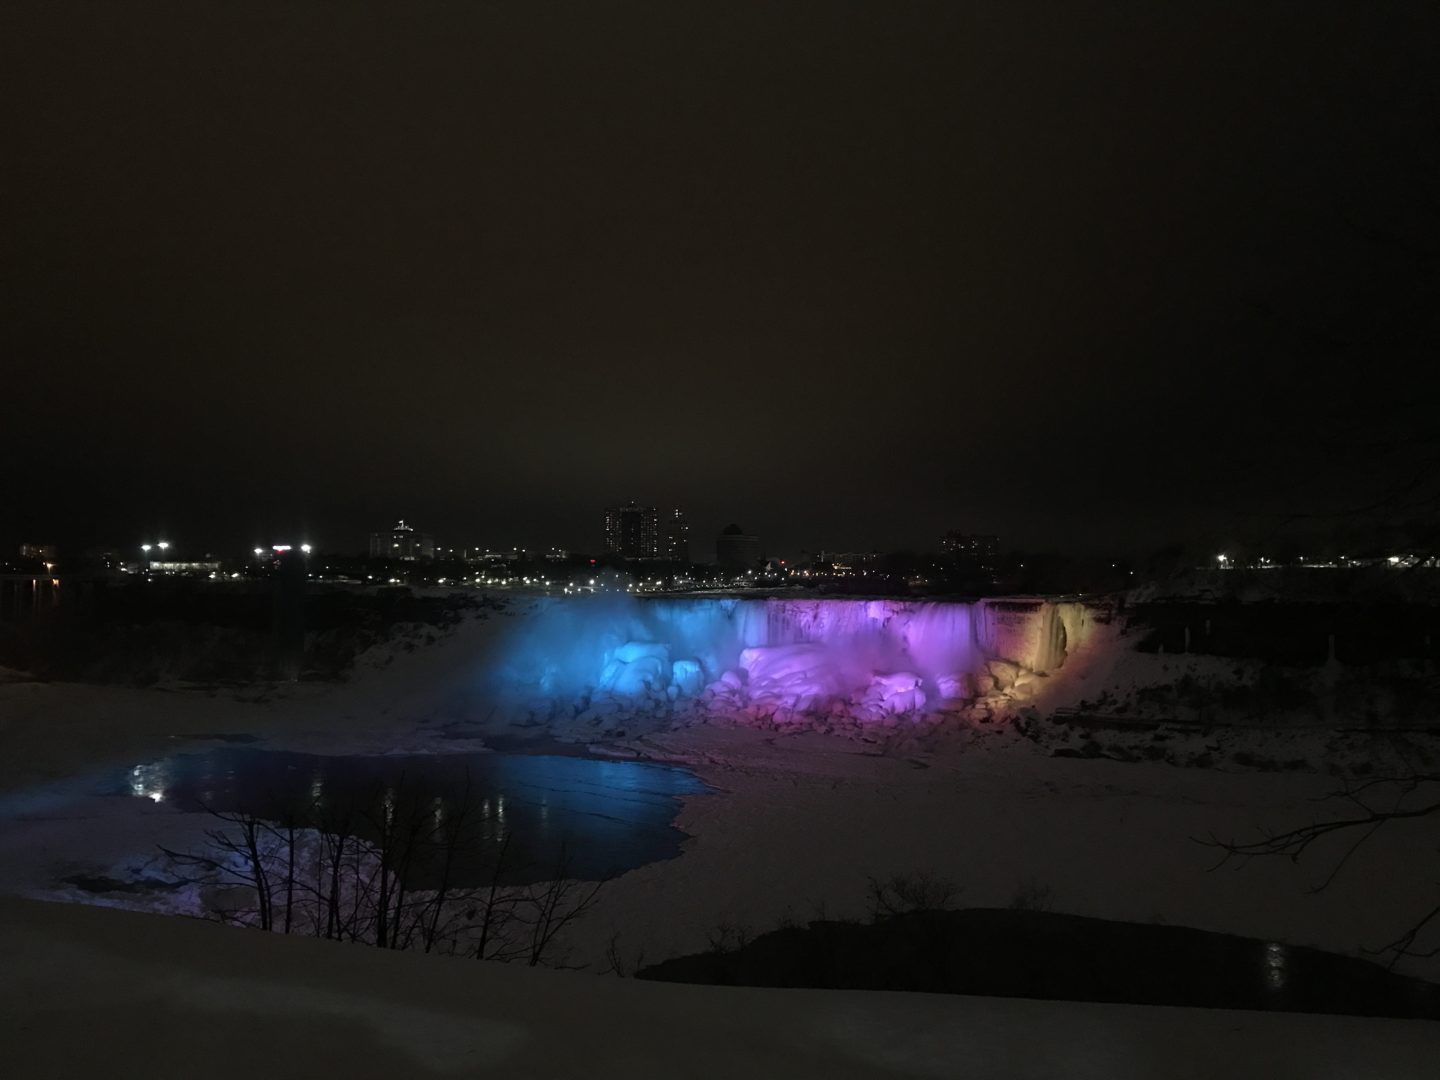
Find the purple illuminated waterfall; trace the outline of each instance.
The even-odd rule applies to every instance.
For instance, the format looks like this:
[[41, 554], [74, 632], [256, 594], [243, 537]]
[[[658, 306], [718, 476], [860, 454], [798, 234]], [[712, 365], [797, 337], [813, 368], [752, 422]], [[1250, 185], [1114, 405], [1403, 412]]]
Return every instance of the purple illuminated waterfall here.
[[1064, 627], [1043, 601], [977, 602], [887, 600], [597, 597], [547, 601], [517, 632], [503, 668], [505, 683], [521, 691], [560, 696], [602, 694], [615, 698], [677, 701], [696, 698], [727, 708], [761, 707], [797, 713], [842, 706], [872, 716], [908, 713], [945, 701], [975, 696], [974, 679], [990, 659], [1002, 657], [1039, 671], [1058, 665], [1064, 654]]

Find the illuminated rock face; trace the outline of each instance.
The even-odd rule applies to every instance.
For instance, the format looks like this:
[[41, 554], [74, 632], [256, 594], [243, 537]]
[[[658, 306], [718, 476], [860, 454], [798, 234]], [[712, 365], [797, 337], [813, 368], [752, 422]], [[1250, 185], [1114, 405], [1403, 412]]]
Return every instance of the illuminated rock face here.
[[761, 709], [777, 718], [839, 710], [871, 721], [910, 714], [942, 702], [964, 700], [1014, 682], [1017, 671], [1047, 673], [1065, 661], [1068, 617], [1062, 606], [1037, 600], [950, 602], [882, 600], [585, 597], [551, 601], [519, 626], [502, 674], [506, 685], [520, 692], [573, 697], [601, 696], [659, 703], [698, 698], [723, 709]]

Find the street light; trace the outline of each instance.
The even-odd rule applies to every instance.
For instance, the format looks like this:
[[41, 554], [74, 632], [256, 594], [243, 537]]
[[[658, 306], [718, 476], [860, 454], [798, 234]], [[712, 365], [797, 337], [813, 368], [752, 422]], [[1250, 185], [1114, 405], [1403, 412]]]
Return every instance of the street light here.
[[312, 546], [307, 543], [300, 545], [301, 552], [308, 555], [312, 550]]
[[157, 544], [162, 553], [171, 545], [167, 542], [162, 541]]
[[146, 543], [141, 545], [142, 552], [148, 554], [152, 547], [152, 544]]

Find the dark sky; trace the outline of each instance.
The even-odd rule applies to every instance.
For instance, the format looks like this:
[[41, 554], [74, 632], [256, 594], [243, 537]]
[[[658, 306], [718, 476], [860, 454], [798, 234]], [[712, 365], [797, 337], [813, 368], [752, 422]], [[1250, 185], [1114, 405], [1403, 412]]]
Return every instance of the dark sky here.
[[307, 535], [327, 548], [360, 549], [366, 532], [404, 515], [452, 543], [599, 545], [601, 507], [629, 497], [689, 509], [700, 550], [732, 519], [782, 554], [813, 546], [931, 547], [943, 528], [998, 532], [1024, 546], [1141, 548], [1172, 538], [1222, 538], [1358, 495], [1373, 435], [1417, 432], [1434, 422], [1425, 380], [1437, 349], [1434, 300], [1440, 231], [1440, 8], [1420, 3], [761, 3], [71, 4], [47, 0], [0, 8], [0, 447], [7, 468], [0, 540], [136, 543], [164, 531], [188, 549]]

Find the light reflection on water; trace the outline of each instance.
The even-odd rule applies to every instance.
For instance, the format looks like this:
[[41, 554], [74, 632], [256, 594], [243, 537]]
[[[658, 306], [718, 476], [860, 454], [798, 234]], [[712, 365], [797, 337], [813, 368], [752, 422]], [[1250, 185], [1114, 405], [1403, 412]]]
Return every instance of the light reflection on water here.
[[1285, 989], [1288, 981], [1288, 962], [1286, 947], [1273, 941], [1265, 945], [1264, 960], [1264, 976], [1266, 985], [1270, 990], [1280, 991]]
[[395, 821], [417, 806], [436, 823], [459, 813], [467, 798], [476, 824], [474, 843], [493, 854], [508, 835], [517, 880], [539, 878], [556, 865], [563, 848], [572, 876], [595, 879], [678, 854], [685, 835], [673, 826], [681, 796], [709, 791], [688, 769], [646, 763], [505, 753], [369, 756], [326, 756], [226, 747], [139, 764], [129, 769], [122, 792], [172, 806], [181, 811], [243, 812], [278, 821], [288, 817], [324, 828], [345, 816], [363, 836], [369, 822]]
[[130, 773], [130, 792], [133, 796], [147, 798], [158, 803], [164, 801], [167, 784], [165, 761], [135, 766]]

